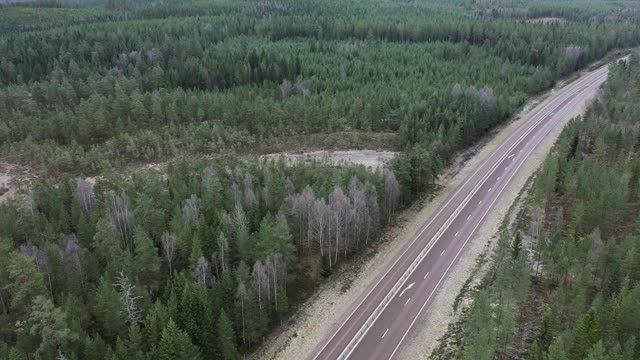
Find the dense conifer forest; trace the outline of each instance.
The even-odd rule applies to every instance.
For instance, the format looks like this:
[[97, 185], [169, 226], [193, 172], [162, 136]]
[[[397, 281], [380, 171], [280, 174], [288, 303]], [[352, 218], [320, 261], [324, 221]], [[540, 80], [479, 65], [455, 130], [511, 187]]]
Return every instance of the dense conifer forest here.
[[[529, 98], [612, 51], [637, 46], [640, 40], [638, 4], [633, 1], [380, 1], [376, 0], [186, 1], [44, 1], [0, 5], [0, 161], [35, 168], [41, 179], [11, 200], [0, 204], [0, 359], [236, 359], [252, 351], [345, 260], [379, 238], [399, 210], [434, 188], [439, 175], [457, 154], [513, 115]], [[553, 318], [548, 333], [536, 341], [539, 355], [564, 345], [571, 352], [575, 336], [563, 333], [569, 324], [599, 321], [604, 306], [634, 292], [632, 273], [621, 259], [617, 269], [608, 271], [607, 259], [628, 252], [620, 237], [633, 211], [624, 202], [637, 192], [638, 166], [632, 165], [634, 88], [637, 65], [617, 68], [600, 102], [583, 123], [571, 124], [566, 156], [544, 166], [549, 178], [537, 194], [555, 209], [570, 198], [574, 205], [564, 209], [572, 224], [572, 239], [593, 238], [596, 227], [600, 238], [592, 277], [581, 276], [583, 308], [576, 306], [568, 319]], [[307, 147], [319, 146], [318, 139], [338, 134], [352, 147], [392, 146], [401, 153], [386, 167], [372, 171], [362, 166], [258, 160], [253, 156], [269, 151], [293, 150], [290, 139], [308, 138]], [[542, 266], [540, 278], [553, 283], [558, 312], [578, 289], [569, 271], [576, 264], [592, 264], [577, 256], [573, 262]], [[630, 346], [611, 329], [600, 344], [605, 352]], [[584, 246], [554, 248], [551, 234], [540, 257], [578, 249], [588, 257], [592, 253]], [[138, 171], [138, 165], [167, 160], [166, 172]], [[589, 289], [597, 288], [609, 277], [615, 277], [617, 284], [598, 298]], [[524, 282], [512, 302], [514, 308], [531, 293]], [[581, 347], [586, 354], [601, 338], [591, 336]], [[525, 251], [518, 250], [512, 267], [526, 263]], [[512, 339], [496, 339], [495, 351]], [[628, 189], [619, 196], [612, 184]], [[605, 113], [617, 120], [607, 126]], [[582, 311], [592, 302], [594, 311]], [[374, 140], [393, 139], [381, 145]]]

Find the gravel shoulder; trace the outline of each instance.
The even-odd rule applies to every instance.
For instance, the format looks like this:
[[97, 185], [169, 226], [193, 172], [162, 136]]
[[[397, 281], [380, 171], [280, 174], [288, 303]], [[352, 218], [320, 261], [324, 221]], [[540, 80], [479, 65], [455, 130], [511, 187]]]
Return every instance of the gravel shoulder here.
[[[367, 250], [365, 255], [345, 266], [336, 277], [324, 285], [297, 311], [283, 328], [276, 332], [252, 355], [251, 359], [301, 359], [308, 358], [321, 340], [326, 338], [344, 319], [344, 315], [349, 313], [373, 283], [377, 280], [411, 240], [419, 229], [445, 199], [511, 134], [521, 125], [533, 106], [542, 102], [549, 96], [555, 94], [552, 90], [530, 101], [525, 107], [511, 122], [493, 131], [475, 146], [465, 152], [448, 168], [440, 179], [441, 188], [431, 199], [418, 203], [401, 214], [395, 226], [389, 229], [383, 239], [375, 248]], [[541, 164], [562, 130], [564, 123], [558, 125], [532, 155], [521, 169], [476, 234], [468, 244], [457, 264], [442, 283], [428, 312], [420, 317], [397, 357], [399, 359], [416, 359], [428, 357], [440, 337], [445, 334], [448, 324], [456, 319], [456, 314], [452, 313], [452, 304], [472, 272], [479, 256], [490, 251], [501, 222], [527, 180]], [[587, 104], [585, 100], [565, 121], [584, 112]]]

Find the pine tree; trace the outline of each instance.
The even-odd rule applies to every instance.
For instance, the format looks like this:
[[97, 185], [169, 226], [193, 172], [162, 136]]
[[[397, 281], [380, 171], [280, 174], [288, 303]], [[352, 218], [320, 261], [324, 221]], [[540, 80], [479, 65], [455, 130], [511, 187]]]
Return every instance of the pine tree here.
[[529, 350], [529, 360], [542, 360], [542, 357], [541, 352], [538, 345], [538, 341], [536, 340], [535, 339]]
[[511, 245], [511, 252], [513, 259], [517, 259], [519, 255], [522, 248], [522, 241], [520, 233], [520, 231], [516, 231], [516, 233], [513, 241]]
[[55, 356], [58, 352], [66, 350], [71, 344], [79, 338], [78, 334], [72, 331], [67, 325], [67, 314], [61, 309], [55, 307], [52, 301], [43, 296], [39, 296], [34, 299], [28, 321], [30, 335], [38, 336], [40, 340], [40, 344], [35, 353], [40, 357], [46, 358]]
[[184, 332], [178, 329], [175, 323], [170, 319], [162, 333], [159, 345], [159, 360], [196, 360], [200, 358], [200, 353], [198, 348], [192, 344], [188, 335]]
[[174, 360], [177, 356], [179, 350], [177, 347], [177, 337], [179, 331], [176, 326], [172, 319], [170, 319], [163, 331], [160, 339], [159, 348], [159, 360]]
[[238, 353], [236, 347], [235, 339], [235, 335], [232, 323], [227, 316], [224, 310], [223, 310], [220, 315], [218, 326], [218, 339], [224, 360], [233, 360], [238, 358]]
[[587, 314], [585, 314], [578, 324], [571, 347], [570, 357], [571, 359], [580, 360], [586, 356], [590, 348], [597, 342], [600, 337], [599, 327], [594, 309], [592, 307]]
[[37, 297], [47, 293], [42, 275], [37, 269], [34, 261], [14, 252], [11, 254], [7, 268], [9, 287], [12, 294], [11, 303], [12, 311], [20, 313], [25, 313], [31, 305], [32, 301]]
[[562, 337], [557, 337], [553, 342], [544, 356], [544, 360], [570, 360], [567, 356], [564, 344]]
[[143, 228], [138, 226], [136, 227], [134, 232], [135, 254], [134, 260], [137, 271], [135, 272], [141, 285], [145, 287], [151, 293], [152, 293], [158, 290], [160, 283], [160, 265], [161, 261], [157, 249]]

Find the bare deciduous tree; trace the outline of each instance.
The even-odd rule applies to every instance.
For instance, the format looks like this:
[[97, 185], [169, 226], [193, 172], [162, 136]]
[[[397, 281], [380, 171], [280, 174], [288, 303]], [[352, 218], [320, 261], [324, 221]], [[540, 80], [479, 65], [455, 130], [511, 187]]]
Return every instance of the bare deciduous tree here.
[[196, 266], [194, 270], [194, 276], [202, 286], [207, 286], [210, 279], [209, 280], [210, 269], [210, 265], [207, 259], [203, 256], [198, 258]]
[[346, 254], [346, 245], [343, 240], [345, 236], [345, 221], [347, 217], [350, 205], [349, 200], [340, 187], [336, 186], [329, 197], [329, 206], [331, 210], [331, 231], [335, 248], [334, 262], [337, 262], [338, 257], [341, 246], [345, 248], [345, 256]]
[[299, 244], [298, 248], [301, 253], [303, 253], [311, 248], [311, 230], [309, 224], [312, 209], [315, 199], [315, 195], [310, 186], [307, 186], [301, 195], [295, 195], [291, 197], [293, 211], [297, 217], [297, 221], [294, 226], [298, 233]]
[[224, 233], [233, 241], [231, 242], [237, 241], [239, 236], [243, 229], [246, 229], [248, 225], [248, 220], [242, 207], [241, 203], [236, 202], [232, 215], [225, 212], [223, 213], [223, 217]]
[[383, 173], [385, 186], [385, 202], [389, 215], [388, 222], [390, 222], [392, 216], [395, 212], [399, 204], [400, 198], [400, 189], [399, 184], [396, 178], [394, 173], [389, 169], [384, 169]]
[[113, 191], [110, 191], [107, 196], [108, 208], [108, 215], [110, 223], [115, 227], [118, 232], [124, 247], [132, 251], [134, 247], [133, 238], [133, 214], [130, 210], [130, 206], [128, 197], [126, 193], [124, 193], [120, 196]]
[[286, 274], [286, 270], [285, 265], [280, 254], [268, 255], [265, 262], [265, 271], [269, 280], [269, 284], [273, 293], [273, 298], [276, 309], [278, 308], [278, 291], [284, 288], [284, 286], [286, 283], [284, 279], [283, 279]]
[[78, 179], [76, 189], [76, 195], [80, 208], [86, 213], [90, 212], [93, 208], [95, 203], [95, 194], [93, 189], [93, 185], [89, 182], [83, 179]]
[[366, 238], [365, 243], [369, 244], [368, 243], [371, 237], [377, 237], [380, 224], [380, 211], [378, 201], [378, 194], [375, 186], [369, 183], [365, 184], [365, 185], [365, 193], [367, 204], [368, 209], [368, 213], [366, 233]]
[[172, 264], [175, 256], [176, 244], [176, 239], [175, 235], [165, 231], [162, 236], [161, 239], [163, 251], [168, 263], [170, 272], [170, 277], [172, 273]]
[[[310, 223], [310, 227], [312, 231], [312, 236], [319, 247], [321, 256], [325, 256], [325, 247], [327, 247], [329, 243], [328, 237], [329, 235], [329, 222], [330, 224], [329, 214], [330, 210], [324, 199], [317, 199], [313, 204], [311, 221]], [[330, 269], [332, 264], [330, 253], [330, 246], [329, 248], [328, 255]]]
[[269, 295], [268, 278], [264, 266], [260, 260], [257, 260], [253, 267], [252, 276], [252, 285], [256, 294], [258, 298], [258, 304], [260, 309], [262, 310], [265, 299]]
[[285, 190], [288, 196], [291, 196], [295, 194], [295, 187], [290, 177], [287, 177], [286, 179], [285, 186]]
[[220, 261], [220, 265], [222, 269], [222, 272], [226, 271], [227, 264], [228, 260], [228, 243], [226, 237], [225, 237], [223, 232], [220, 232], [220, 234], [218, 240], [218, 256]]
[[288, 97], [292, 89], [292, 85], [288, 80], [284, 79], [282, 83], [279, 86], [281, 96], [283, 99]]
[[195, 225], [199, 224], [200, 218], [200, 213], [202, 202], [200, 198], [196, 195], [192, 194], [190, 198], [184, 200], [182, 210], [182, 220], [183, 224], [190, 224]]
[[459, 83], [457, 83], [452, 87], [451, 96], [456, 97], [458, 97], [462, 95], [463, 93], [461, 87]]

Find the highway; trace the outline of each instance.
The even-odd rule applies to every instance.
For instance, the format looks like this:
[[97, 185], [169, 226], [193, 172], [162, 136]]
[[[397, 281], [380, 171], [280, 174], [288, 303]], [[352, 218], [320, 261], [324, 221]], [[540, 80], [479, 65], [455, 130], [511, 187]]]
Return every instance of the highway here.
[[353, 359], [360, 360], [391, 359], [396, 355], [404, 340], [421, 313], [429, 311], [429, 305], [440, 285], [456, 262], [465, 247], [494, 205], [528, 157], [559, 122], [569, 116], [577, 104], [592, 96], [606, 79], [609, 67], [604, 66], [586, 74], [555, 92], [531, 111], [520, 127], [511, 134], [445, 201], [425, 223], [390, 267], [345, 316], [341, 324], [336, 324], [333, 332], [319, 344], [309, 358], [316, 360]]

